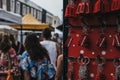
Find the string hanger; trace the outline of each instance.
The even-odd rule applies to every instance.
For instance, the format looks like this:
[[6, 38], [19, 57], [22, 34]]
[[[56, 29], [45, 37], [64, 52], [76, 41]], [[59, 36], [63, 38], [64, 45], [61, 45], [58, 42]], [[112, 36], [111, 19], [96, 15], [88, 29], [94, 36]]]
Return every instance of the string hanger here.
[[86, 22], [84, 18], [81, 19], [83, 31], [84, 34], [88, 34], [89, 26], [87, 22]]

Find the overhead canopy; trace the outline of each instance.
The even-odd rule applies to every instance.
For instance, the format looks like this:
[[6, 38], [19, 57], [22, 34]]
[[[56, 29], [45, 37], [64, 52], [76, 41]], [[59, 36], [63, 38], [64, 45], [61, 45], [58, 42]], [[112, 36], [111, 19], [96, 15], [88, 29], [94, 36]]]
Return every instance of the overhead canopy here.
[[0, 8], [0, 25], [16, 25], [17, 23], [17, 25], [22, 23], [22, 17], [20, 15], [10, 12], [4, 10]]
[[46, 28], [49, 28], [54, 29], [52, 28], [51, 28], [49, 24], [42, 23], [40, 22], [36, 19], [30, 14], [26, 14], [22, 19], [22, 24], [20, 27], [20, 25], [16, 26], [17, 25], [12, 25], [12, 27], [17, 29], [20, 30], [21, 28], [22, 25], [22, 31], [23, 30], [36, 30], [37, 31], [42, 30]]
[[0, 32], [3, 33], [7, 33], [16, 34], [18, 31], [15, 29], [7, 25], [0, 25]]

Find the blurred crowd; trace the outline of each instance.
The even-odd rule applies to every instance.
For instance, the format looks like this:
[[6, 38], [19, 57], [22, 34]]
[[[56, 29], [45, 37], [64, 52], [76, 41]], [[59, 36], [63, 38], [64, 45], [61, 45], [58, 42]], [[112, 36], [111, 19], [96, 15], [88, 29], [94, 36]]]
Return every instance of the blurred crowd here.
[[16, 37], [12, 34], [0, 34], [0, 80], [63, 80], [62, 77], [63, 68], [62, 70], [63, 58], [63, 43], [62, 38], [61, 40], [59, 36], [56, 32], [52, 37], [51, 32], [52, 31], [48, 28], [47, 28], [42, 31], [42, 34], [39, 38], [37, 34], [33, 33], [27, 34], [24, 43], [19, 42]]

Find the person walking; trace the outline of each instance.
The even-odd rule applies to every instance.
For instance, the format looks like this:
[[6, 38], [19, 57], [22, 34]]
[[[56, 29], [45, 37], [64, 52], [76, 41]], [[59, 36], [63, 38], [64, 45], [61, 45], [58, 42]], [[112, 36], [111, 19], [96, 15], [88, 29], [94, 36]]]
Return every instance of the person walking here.
[[45, 28], [42, 33], [43, 39], [44, 40], [39, 43], [44, 46], [47, 50], [50, 58], [51, 64], [53, 64], [53, 65], [56, 71], [56, 67], [57, 57], [59, 54], [58, 46], [57, 43], [51, 40], [51, 30], [49, 28]]
[[24, 43], [26, 51], [22, 54], [20, 62], [20, 66], [22, 69], [24, 73], [24, 80], [53, 80], [54, 74], [55, 76], [55, 71], [53, 66], [50, 66], [50, 68], [49, 68], [50, 62], [47, 50], [40, 44], [39, 43], [39, 39], [38, 39], [36, 34], [30, 34], [26, 37], [25, 41], [25, 45]]

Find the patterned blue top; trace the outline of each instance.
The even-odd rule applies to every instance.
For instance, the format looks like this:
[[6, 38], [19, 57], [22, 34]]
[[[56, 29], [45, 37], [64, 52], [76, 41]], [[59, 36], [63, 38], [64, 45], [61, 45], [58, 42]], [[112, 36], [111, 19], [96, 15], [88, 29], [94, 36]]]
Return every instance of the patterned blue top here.
[[52, 64], [50, 64], [50, 62], [46, 59], [44, 59], [42, 63], [33, 61], [30, 59], [29, 53], [25, 51], [22, 55], [20, 59], [20, 67], [27, 72], [30, 72], [32, 78], [37, 78], [37, 80], [44, 80], [42, 79], [47, 80], [51, 78], [54, 77], [55, 73], [55, 70]]

